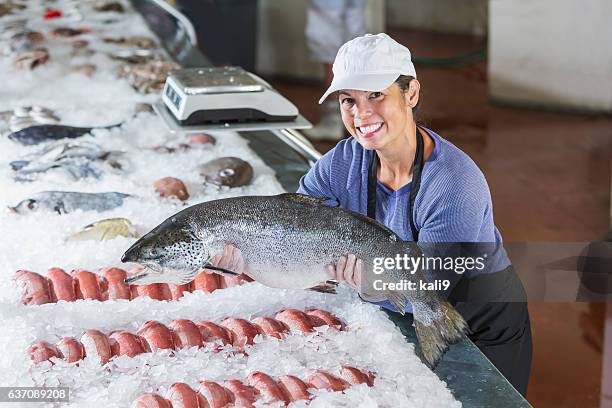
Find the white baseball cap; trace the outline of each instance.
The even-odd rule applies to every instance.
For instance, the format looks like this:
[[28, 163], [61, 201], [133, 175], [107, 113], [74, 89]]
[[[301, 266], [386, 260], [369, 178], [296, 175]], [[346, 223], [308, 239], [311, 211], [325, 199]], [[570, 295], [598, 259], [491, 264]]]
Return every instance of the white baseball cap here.
[[319, 105], [333, 92], [344, 89], [350, 89], [368, 91], [381, 91], [387, 88], [401, 75], [408, 75], [416, 78], [416, 71], [412, 62], [410, 50], [397, 42], [384, 33], [374, 35], [368, 34], [355, 38], [342, 45], [337, 54], [332, 67], [333, 79], [331, 84], [319, 101]]

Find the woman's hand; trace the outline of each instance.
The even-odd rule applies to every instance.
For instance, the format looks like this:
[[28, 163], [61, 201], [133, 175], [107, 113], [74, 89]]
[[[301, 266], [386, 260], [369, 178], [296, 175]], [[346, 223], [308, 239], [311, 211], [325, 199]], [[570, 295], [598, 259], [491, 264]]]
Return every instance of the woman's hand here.
[[[246, 271], [246, 264], [240, 250], [232, 244], [227, 244], [224, 248], [223, 254], [218, 254], [212, 257], [209, 262], [212, 266], [220, 268], [240, 274], [244, 274]], [[215, 271], [207, 269], [205, 271], [209, 273], [215, 273]]]
[[327, 266], [327, 271], [331, 279], [338, 281], [340, 283], [344, 282], [353, 289], [359, 292], [361, 287], [361, 282], [363, 266], [363, 261], [352, 254], [348, 254], [347, 256], [341, 256], [337, 263], [335, 265], [331, 264]]

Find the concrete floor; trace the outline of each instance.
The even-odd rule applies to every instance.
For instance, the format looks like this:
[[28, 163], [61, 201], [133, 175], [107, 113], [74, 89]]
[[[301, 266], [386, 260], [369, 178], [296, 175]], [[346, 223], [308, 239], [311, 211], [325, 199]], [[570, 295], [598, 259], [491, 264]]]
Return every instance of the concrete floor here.
[[[484, 172], [492, 193], [495, 221], [505, 241], [584, 241], [604, 239], [608, 235], [610, 220], [610, 159], [612, 155], [612, 117], [593, 116], [526, 110], [493, 106], [488, 102], [486, 60], [461, 67], [416, 66], [422, 88], [419, 118], [424, 124], [452, 142], [471, 156]], [[600, 349], [602, 320], [601, 305], [582, 303], [530, 303], [534, 343], [534, 355], [527, 399], [536, 407], [599, 407], [602, 360]], [[446, 57], [485, 47], [486, 39], [464, 36], [389, 29], [389, 34], [410, 48], [415, 57]], [[302, 113], [314, 123], [319, 119], [317, 102], [324, 85], [301, 84], [285, 80], [273, 80], [273, 85], [297, 104]], [[319, 143], [315, 145], [322, 153], [333, 147], [334, 143]]]

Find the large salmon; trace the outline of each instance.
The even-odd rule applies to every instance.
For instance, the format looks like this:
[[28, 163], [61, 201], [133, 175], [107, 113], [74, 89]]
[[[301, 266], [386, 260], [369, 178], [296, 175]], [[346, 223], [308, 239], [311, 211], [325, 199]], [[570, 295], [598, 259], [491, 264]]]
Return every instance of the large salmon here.
[[408, 301], [412, 304], [416, 330], [424, 358], [430, 366], [434, 366], [450, 343], [458, 339], [465, 327], [464, 319], [433, 290], [423, 290], [419, 282], [426, 279], [420, 270], [409, 272], [399, 268], [387, 271], [386, 281], [395, 282], [415, 282], [414, 290], [372, 290], [374, 258], [393, 258], [397, 255], [422, 256], [417, 243], [401, 241], [395, 233], [376, 221], [357, 213], [321, 204], [326, 200], [299, 194], [282, 194], [275, 196], [247, 196], [210, 201], [192, 206], [170, 217], [139, 240], [124, 253], [122, 262], [137, 262], [147, 267], [141, 274], [127, 279], [128, 283], [166, 282], [179, 284], [191, 281], [199, 271], [207, 267], [210, 257], [221, 252], [227, 243], [234, 244], [241, 252], [248, 267], [246, 274], [263, 285], [279, 288], [296, 288], [334, 291], [326, 283], [328, 277], [325, 266], [336, 261], [343, 255], [354, 254], [363, 260], [364, 270], [360, 293], [370, 300], [389, 300], [402, 314]]

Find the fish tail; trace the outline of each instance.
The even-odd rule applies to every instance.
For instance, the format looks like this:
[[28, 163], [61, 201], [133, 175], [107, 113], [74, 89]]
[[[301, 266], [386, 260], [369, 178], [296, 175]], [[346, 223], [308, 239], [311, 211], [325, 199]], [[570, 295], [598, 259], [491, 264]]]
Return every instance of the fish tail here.
[[[410, 290], [412, 291], [387, 291], [386, 295], [388, 300], [403, 314], [407, 304], [411, 302], [413, 311], [415, 331], [424, 361], [430, 368], [434, 368], [450, 345], [460, 340], [468, 326], [462, 316], [456, 311], [452, 305], [445, 300], [435, 291]], [[423, 253], [419, 246], [412, 242], [400, 241], [395, 253], [405, 253], [416, 258], [422, 257]], [[427, 281], [421, 266], [418, 270], [411, 272], [413, 281]]]
[[413, 305], [414, 317], [414, 324], [422, 355], [427, 365], [433, 369], [449, 346], [461, 339], [463, 333], [467, 328], [467, 324], [461, 315], [446, 301], [440, 299], [437, 310], [427, 309], [422, 311], [423, 305]]

